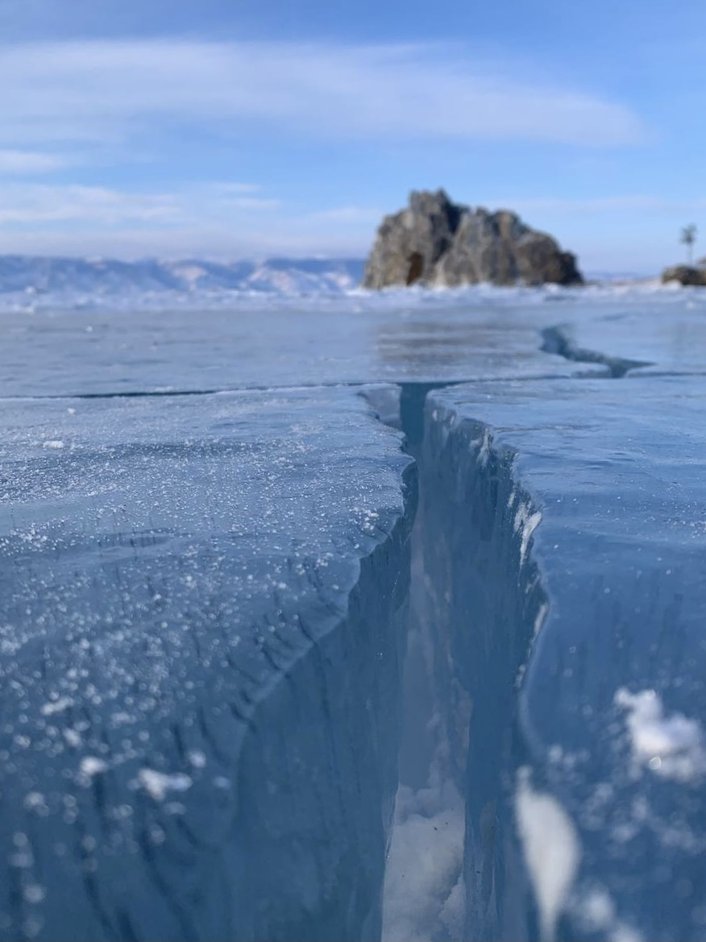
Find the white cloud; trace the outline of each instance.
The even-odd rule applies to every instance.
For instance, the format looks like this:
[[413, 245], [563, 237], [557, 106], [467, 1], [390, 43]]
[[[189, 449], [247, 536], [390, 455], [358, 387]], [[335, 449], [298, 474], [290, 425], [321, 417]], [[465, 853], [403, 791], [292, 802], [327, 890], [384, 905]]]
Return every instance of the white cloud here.
[[60, 223], [86, 225], [102, 228], [128, 223], [154, 223], [167, 227], [202, 222], [212, 219], [226, 221], [236, 214], [265, 213], [279, 207], [279, 200], [251, 195], [256, 188], [247, 184], [229, 183], [196, 184], [173, 192], [137, 192], [115, 188], [69, 184], [14, 183], [0, 187], [0, 226], [22, 226]]
[[328, 254], [358, 255], [366, 251], [375, 227], [367, 211], [356, 214], [353, 206], [322, 213], [298, 212], [259, 192], [259, 188], [251, 184], [227, 182], [194, 183], [171, 191], [150, 192], [82, 185], [16, 182], [0, 184], [0, 252], [43, 254], [102, 254], [126, 259], [151, 255], [175, 257], [201, 255], [223, 258], [263, 256], [284, 253], [294, 255]]
[[161, 220], [166, 221], [175, 216], [178, 207], [173, 196], [166, 194], [135, 194], [102, 187], [74, 185], [20, 184], [0, 188], [0, 225], [14, 225], [88, 222], [108, 227], [117, 223]]
[[706, 208], [706, 198], [697, 198], [690, 200], [676, 200], [644, 194], [634, 194], [579, 199], [547, 197], [529, 198], [513, 198], [494, 201], [491, 205], [495, 207], [506, 206], [516, 211], [526, 213], [539, 212], [560, 215], [574, 215], [644, 213], [648, 212], [653, 213], [691, 212]]
[[[130, 173], [137, 180], [144, 161], [170, 159], [177, 138], [190, 139], [193, 154], [201, 141], [205, 150], [220, 139], [231, 153], [234, 139], [256, 140], [264, 132], [275, 132], [282, 143], [297, 136], [342, 142], [349, 140], [532, 140], [584, 145], [622, 145], [641, 139], [640, 119], [619, 103], [530, 80], [470, 59], [460, 46], [365, 45], [161, 40], [94, 40], [0, 45], [0, 251], [99, 251], [118, 255], [202, 253], [224, 255], [278, 252], [363, 254], [368, 248], [383, 209], [345, 204], [308, 211], [284, 205], [253, 183], [225, 181], [145, 189], [54, 183], [49, 175], [69, 167], [134, 165]], [[175, 171], [189, 159], [174, 151]], [[44, 184], [28, 179], [45, 174]]]
[[302, 231], [296, 220], [288, 220], [287, 224], [271, 230], [264, 228], [241, 230], [205, 223], [167, 228], [126, 223], [108, 230], [96, 228], [89, 232], [66, 228], [54, 230], [0, 230], [0, 254], [60, 255], [73, 256], [97, 255], [120, 259], [135, 259], [150, 257], [178, 259], [199, 257], [224, 260], [261, 258], [284, 255], [290, 257], [363, 257], [369, 249], [372, 233], [359, 236], [347, 233]]
[[621, 145], [636, 142], [644, 133], [639, 119], [623, 105], [578, 91], [532, 82], [527, 76], [513, 77], [474, 61], [459, 48], [434, 46], [361, 46], [317, 44], [138, 40], [26, 44], [0, 47], [0, 140], [19, 142], [81, 142], [103, 144], [153, 132], [156, 123], [216, 126], [228, 132], [248, 121], [326, 137], [379, 138], [522, 139], [585, 145]]
[[348, 206], [336, 207], [312, 212], [309, 216], [312, 222], [343, 224], [355, 224], [360, 223], [377, 225], [386, 211], [378, 208], [349, 205]]
[[30, 151], [11, 149], [0, 149], [0, 176], [17, 175], [37, 175], [51, 173], [64, 168], [71, 162], [59, 155]]

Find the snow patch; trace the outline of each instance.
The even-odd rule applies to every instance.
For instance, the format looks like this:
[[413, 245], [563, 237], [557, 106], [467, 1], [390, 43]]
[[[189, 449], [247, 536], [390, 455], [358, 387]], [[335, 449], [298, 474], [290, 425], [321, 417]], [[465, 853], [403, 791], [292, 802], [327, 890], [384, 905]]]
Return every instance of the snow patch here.
[[462, 873], [465, 824], [465, 814], [462, 799], [451, 781], [416, 791], [401, 785], [397, 794], [395, 819], [385, 875], [382, 942], [434, 942], [438, 939], [450, 942], [462, 939], [465, 910], [465, 890]]
[[79, 768], [79, 774], [84, 783], [90, 783], [94, 776], [101, 774], [107, 771], [109, 767], [107, 762], [99, 757], [87, 756], [82, 759]]
[[201, 769], [205, 767], [207, 760], [205, 753], [200, 750], [191, 750], [188, 754], [187, 758], [192, 766], [197, 769]]
[[575, 913], [583, 927], [592, 934], [599, 934], [609, 942], [644, 942], [642, 934], [631, 926], [618, 918], [613, 900], [607, 891], [602, 886], [594, 886], [580, 901], [575, 907]]
[[706, 772], [706, 747], [702, 728], [698, 722], [679, 713], [665, 715], [663, 703], [658, 693], [651, 688], [632, 694], [625, 688], [620, 688], [615, 695], [614, 702], [628, 713], [626, 721], [634, 760], [659, 776], [684, 783], [691, 782], [702, 777]]
[[142, 768], [138, 774], [138, 782], [154, 800], [162, 801], [170, 791], [183, 792], [189, 789], [193, 785], [192, 780], [188, 775], [181, 773], [166, 774], [147, 768]]
[[542, 520], [542, 516], [541, 512], [537, 511], [532, 512], [531, 504], [527, 500], [520, 503], [515, 515], [514, 524], [514, 531], [521, 534], [520, 559], [520, 564], [523, 565], [526, 559], [529, 547], [530, 540], [535, 530]]
[[56, 700], [47, 702], [42, 706], [40, 711], [43, 716], [51, 716], [62, 712], [73, 705], [73, 700], [67, 697], [63, 697]]
[[525, 859], [538, 907], [542, 942], [553, 942], [559, 917], [565, 906], [577, 872], [581, 857], [581, 846], [574, 824], [560, 803], [549, 794], [534, 790], [531, 786], [529, 768], [519, 769], [515, 803], [517, 825]]

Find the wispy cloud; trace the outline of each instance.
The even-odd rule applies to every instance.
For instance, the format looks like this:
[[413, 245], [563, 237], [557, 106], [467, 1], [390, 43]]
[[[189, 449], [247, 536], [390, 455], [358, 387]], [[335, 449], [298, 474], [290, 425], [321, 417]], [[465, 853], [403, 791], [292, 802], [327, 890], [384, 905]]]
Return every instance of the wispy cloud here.
[[0, 149], [0, 176], [19, 175], [37, 175], [53, 173], [70, 165], [71, 161], [60, 155], [42, 152], [11, 149]]
[[355, 207], [333, 208], [322, 213], [301, 211], [264, 196], [258, 197], [237, 194], [254, 188], [248, 185], [208, 183], [188, 185], [169, 192], [138, 193], [117, 188], [23, 183], [0, 185], [0, 253], [61, 254], [98, 254], [121, 258], [137, 258], [146, 256], [175, 257], [249, 258], [280, 254], [296, 256], [323, 255], [362, 255], [367, 251], [378, 217], [367, 210], [355, 211]]
[[706, 197], [697, 196], [689, 200], [668, 198], [646, 194], [628, 194], [602, 197], [574, 198], [538, 197], [534, 198], [519, 197], [498, 200], [491, 204], [495, 207], [510, 207], [522, 213], [542, 213], [560, 215], [574, 215], [633, 214], [691, 212], [706, 209]]
[[[639, 117], [619, 101], [530, 77], [526, 69], [482, 61], [458, 44], [381, 45], [157, 39], [103, 40], [0, 44], [0, 251], [95, 251], [126, 256], [164, 254], [362, 253], [367, 249], [382, 212], [395, 206], [350, 205], [346, 199], [378, 202], [380, 193], [349, 193], [331, 206], [312, 184], [318, 168], [296, 164], [299, 141], [322, 143], [321, 152], [349, 152], [348, 144], [404, 143], [413, 154], [418, 143], [448, 141], [451, 149], [470, 141], [535, 142], [592, 148], [614, 148], [642, 141], [646, 132]], [[301, 173], [302, 193], [298, 207], [249, 181], [184, 182], [219, 172], [241, 143], [256, 168], [258, 152], [277, 159], [277, 173], [262, 169], [273, 190], [285, 169], [288, 184]], [[532, 200], [510, 204], [527, 210], [531, 220]], [[281, 190], [293, 202], [296, 186]], [[176, 149], [180, 140], [188, 142], [183, 153]], [[152, 159], [158, 167], [143, 171]]]
[[0, 183], [0, 252], [26, 251], [43, 254], [101, 253], [122, 257], [196, 255], [219, 257], [254, 256], [285, 252], [296, 255], [319, 254], [359, 254], [370, 239], [374, 227], [367, 211], [357, 214], [352, 206], [324, 213], [298, 211], [261, 192], [257, 185], [226, 181], [193, 183], [167, 191], [139, 192], [124, 188], [29, 182]]
[[26, 184], [13, 186], [0, 187], [0, 225], [31, 225], [52, 223], [87, 222], [108, 226], [127, 221], [134, 222], [161, 220], [165, 221], [173, 218], [178, 209], [174, 196], [157, 194], [140, 195], [102, 187], [71, 185]]
[[384, 213], [383, 209], [364, 206], [349, 205], [310, 212], [308, 219], [312, 222], [343, 224], [356, 224], [361, 223], [370, 224], [379, 222]]
[[56, 223], [78, 225], [89, 224], [100, 227], [111, 227], [127, 223], [155, 223], [167, 228], [214, 219], [226, 222], [235, 215], [262, 214], [279, 207], [279, 200], [249, 194], [257, 191], [252, 185], [233, 183], [215, 183], [195, 184], [170, 192], [138, 192], [116, 188], [80, 185], [17, 182], [0, 186], [0, 225], [17, 227]]
[[0, 140], [24, 146], [42, 142], [101, 143], [154, 133], [155, 123], [201, 125], [233, 130], [234, 122], [274, 126], [321, 137], [393, 139], [419, 138], [531, 140], [593, 146], [625, 145], [641, 140], [644, 130], [638, 117], [624, 105], [583, 91], [537, 83], [478, 62], [458, 47], [389, 45], [379, 46], [312, 44], [142, 40], [45, 43], [0, 47]]
[[599, 213], [623, 213], [648, 211], [655, 212], [706, 208], [706, 199], [682, 200], [667, 199], [663, 197], [637, 194], [621, 196], [598, 196], [585, 199], [567, 199], [552, 197], [523, 198], [499, 201], [498, 205], [510, 205], [523, 212], [576, 213], [584, 214]]
[[9, 231], [0, 228], [0, 253], [42, 255], [101, 256], [125, 259], [150, 257], [169, 258], [210, 258], [218, 260], [249, 259], [283, 255], [293, 257], [361, 257], [367, 253], [372, 233], [360, 234], [334, 231], [323, 233], [301, 225], [295, 218], [277, 229], [258, 227], [241, 230], [198, 220], [198, 227], [192, 224], [170, 227], [142, 225], [138, 227], [128, 222], [110, 229], [95, 229], [89, 233], [71, 228]]

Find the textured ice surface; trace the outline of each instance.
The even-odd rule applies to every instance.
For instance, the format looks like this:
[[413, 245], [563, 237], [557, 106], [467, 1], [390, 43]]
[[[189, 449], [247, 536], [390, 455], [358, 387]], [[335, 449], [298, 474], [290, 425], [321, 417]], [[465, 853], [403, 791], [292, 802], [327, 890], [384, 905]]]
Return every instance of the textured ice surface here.
[[[441, 598], [439, 625], [447, 625], [455, 651], [454, 671], [473, 703], [468, 766], [462, 774], [467, 796], [466, 875], [473, 899], [466, 937], [516, 939], [537, 937], [522, 909], [521, 882], [506, 879], [516, 854], [527, 862], [537, 913], [539, 938], [570, 938], [641, 938], [649, 941], [706, 938], [706, 823], [704, 721], [706, 714], [706, 649], [704, 642], [706, 531], [706, 435], [703, 422], [704, 385], [699, 377], [664, 377], [614, 381], [581, 380], [461, 386], [432, 393], [427, 409], [430, 449], [446, 485], [438, 488], [439, 518], [466, 511], [467, 528], [479, 536], [454, 536], [450, 522], [430, 534], [429, 556], [462, 586], [446, 604]], [[610, 902], [610, 918], [592, 926], [590, 912], [597, 892]], [[489, 842], [483, 821], [487, 802], [494, 801], [498, 832]], [[519, 520], [529, 520], [542, 513], [526, 549]], [[538, 827], [539, 799], [555, 818], [553, 826]], [[484, 873], [493, 893], [486, 897], [474, 874]], [[510, 851], [517, 824], [522, 846]], [[552, 860], [564, 883], [551, 880]]]
[[[204, 391], [231, 388], [382, 382], [440, 383], [467, 380], [607, 373], [602, 357], [648, 362], [650, 371], [701, 371], [706, 302], [697, 291], [596, 289], [480, 289], [453, 292], [361, 293], [336, 299], [316, 298], [244, 299], [236, 304], [209, 306], [206, 298], [190, 298], [188, 305], [173, 309], [129, 304], [119, 311], [100, 305], [87, 308], [0, 309], [2, 396], [121, 394], [141, 392]], [[572, 346], [600, 356], [576, 361], [557, 355], [556, 345], [546, 345], [554, 353], [541, 352], [537, 334], [559, 327]]]
[[[0, 909], [0, 939], [54, 942], [197, 940], [204, 942], [343, 942], [378, 939], [431, 942], [608, 939], [618, 942], [706, 939], [706, 739], [703, 566], [706, 549], [706, 448], [700, 371], [706, 308], [698, 292], [655, 289], [489, 290], [229, 302], [201, 297], [168, 312], [150, 303], [9, 306], [0, 312]], [[414, 535], [415, 476], [400, 427], [423, 484]]]
[[601, 310], [602, 304], [595, 303], [588, 316], [577, 313], [575, 305], [558, 303], [555, 307], [555, 322], [566, 341], [569, 354], [583, 359], [587, 354], [600, 353], [611, 362], [638, 361], [632, 375], [667, 373], [706, 373], [706, 367], [706, 298], [703, 291], [694, 289], [664, 290], [654, 296], [630, 294], [615, 297], [607, 309]]
[[[400, 451], [400, 435], [376, 420], [363, 398], [346, 389], [127, 399], [26, 401], [6, 405], [2, 413], [0, 540], [0, 937], [7, 939], [279, 939], [376, 938], [386, 833], [395, 788], [399, 664], [406, 593], [404, 476], [411, 461]], [[344, 913], [334, 906], [345, 895]]]
[[577, 364], [540, 352], [536, 324], [553, 323], [551, 305], [518, 310], [510, 304], [439, 302], [421, 296], [402, 306], [400, 299], [363, 297], [331, 301], [253, 302], [223, 310], [42, 311], [35, 313], [0, 311], [2, 396], [107, 394], [164, 391], [202, 391], [230, 388], [381, 382], [441, 382], [504, 376], [570, 375], [600, 369], [600, 365]]

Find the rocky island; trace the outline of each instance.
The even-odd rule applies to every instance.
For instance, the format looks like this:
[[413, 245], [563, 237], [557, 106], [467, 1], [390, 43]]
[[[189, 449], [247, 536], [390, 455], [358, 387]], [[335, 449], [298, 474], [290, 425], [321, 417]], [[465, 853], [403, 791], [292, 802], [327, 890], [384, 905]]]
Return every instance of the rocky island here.
[[583, 279], [572, 253], [563, 251], [553, 237], [528, 227], [515, 213], [505, 210], [494, 212], [453, 203], [443, 189], [436, 191], [415, 191], [410, 194], [408, 207], [383, 219], [366, 266], [363, 285], [371, 289], [418, 284], [439, 287], [452, 287], [483, 282], [502, 285], [553, 283], [563, 285], [582, 283]]
[[684, 286], [706, 286], [706, 266], [702, 261], [698, 266], [688, 265], [677, 265], [666, 268], [663, 272], [661, 277], [662, 283], [666, 284], [672, 282], [676, 282]]

